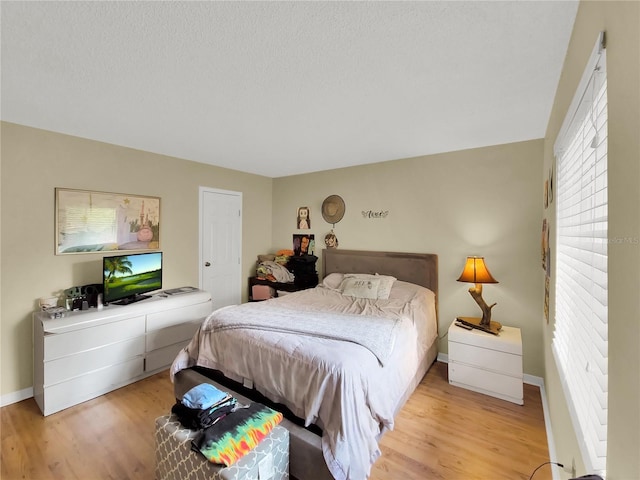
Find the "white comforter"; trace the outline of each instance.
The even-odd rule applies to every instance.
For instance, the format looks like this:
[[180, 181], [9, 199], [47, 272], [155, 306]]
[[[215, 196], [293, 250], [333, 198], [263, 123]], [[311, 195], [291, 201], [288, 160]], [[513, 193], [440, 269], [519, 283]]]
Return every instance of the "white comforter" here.
[[[331, 473], [338, 480], [361, 480], [369, 476], [371, 465], [379, 457], [378, 438], [383, 429], [393, 429], [393, 416], [398, 403], [410, 382], [424, 354], [437, 335], [434, 294], [427, 289], [397, 281], [388, 300], [354, 299], [323, 287], [319, 287], [263, 302], [219, 309], [207, 318], [188, 346], [179, 353], [172, 366], [171, 376], [182, 369], [196, 365], [221, 370], [227, 377], [240, 381], [251, 381], [258, 390], [273, 401], [283, 403], [307, 424], [316, 423], [323, 429], [322, 443], [325, 460]], [[383, 366], [371, 350], [352, 341], [274, 330], [273, 325], [279, 322], [282, 329], [291, 324], [294, 311], [296, 315], [316, 315], [320, 312], [335, 312], [337, 321], [365, 322], [368, 327], [374, 328], [377, 316], [395, 319], [395, 338], [389, 340], [393, 346]], [[213, 328], [234, 319], [234, 309], [250, 312], [254, 318], [256, 310], [269, 318], [269, 328], [262, 330], [252, 323], [251, 328]]]

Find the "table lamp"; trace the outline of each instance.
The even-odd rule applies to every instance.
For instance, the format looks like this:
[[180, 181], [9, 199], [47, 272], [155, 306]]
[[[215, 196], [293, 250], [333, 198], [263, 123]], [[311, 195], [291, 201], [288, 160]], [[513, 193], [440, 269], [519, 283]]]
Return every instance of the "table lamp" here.
[[499, 283], [492, 276], [485, 264], [484, 257], [471, 256], [467, 258], [463, 271], [457, 281], [461, 282], [474, 283], [474, 287], [469, 288], [469, 292], [473, 298], [482, 310], [482, 318], [470, 317], [457, 317], [457, 321], [469, 327], [478, 329], [497, 336], [502, 326], [499, 322], [491, 321], [491, 309], [497, 304], [487, 305], [482, 296], [482, 284], [489, 283]]

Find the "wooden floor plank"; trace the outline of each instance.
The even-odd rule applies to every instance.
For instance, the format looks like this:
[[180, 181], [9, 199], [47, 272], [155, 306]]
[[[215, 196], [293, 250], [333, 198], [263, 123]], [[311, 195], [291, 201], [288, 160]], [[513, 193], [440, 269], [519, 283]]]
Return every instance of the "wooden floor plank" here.
[[[383, 456], [374, 464], [372, 478], [382, 480], [391, 479], [410, 478], [422, 471], [422, 478], [437, 479], [527, 479], [538, 465], [549, 460], [548, 450], [542, 405], [539, 388], [529, 385], [524, 385], [525, 405], [521, 406], [449, 385], [446, 363], [435, 363], [397, 417], [394, 430], [385, 434], [380, 443]], [[534, 480], [540, 480], [552, 478], [550, 469], [540, 469]]]
[[[382, 455], [372, 468], [371, 480], [475, 480], [527, 480], [535, 468], [549, 459], [541, 398], [538, 387], [525, 385], [525, 405], [521, 406], [449, 385], [446, 364], [435, 363], [397, 417], [393, 431], [386, 432], [380, 443]], [[153, 376], [95, 399], [46, 417], [42, 416], [34, 400], [30, 399], [0, 409], [1, 444], [0, 473], [1, 480], [76, 479], [89, 480], [116, 479], [149, 480], [154, 478], [154, 419], [168, 413], [175, 401], [167, 371]], [[552, 479], [551, 469], [545, 466], [536, 473], [535, 480]]]

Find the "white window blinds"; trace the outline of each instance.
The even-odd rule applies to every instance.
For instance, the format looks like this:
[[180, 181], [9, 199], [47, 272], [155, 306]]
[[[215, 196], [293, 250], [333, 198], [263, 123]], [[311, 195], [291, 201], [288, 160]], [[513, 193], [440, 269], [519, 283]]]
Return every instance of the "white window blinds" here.
[[606, 468], [607, 426], [607, 365], [608, 349], [607, 342], [608, 322], [607, 291], [608, 284], [607, 263], [607, 100], [606, 55], [602, 33], [597, 42], [562, 128], [554, 149], [556, 157], [556, 249], [555, 327], [553, 341], [553, 350], [576, 432], [581, 445], [583, 460], [589, 471], [604, 472]]

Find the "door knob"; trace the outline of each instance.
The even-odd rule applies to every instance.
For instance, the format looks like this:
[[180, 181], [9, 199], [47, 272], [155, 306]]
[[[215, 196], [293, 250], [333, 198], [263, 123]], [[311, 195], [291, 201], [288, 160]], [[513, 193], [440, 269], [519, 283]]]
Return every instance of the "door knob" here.
[[207, 261], [206, 263], [205, 261], [205, 267], [209, 267], [211, 264], [211, 263]]

